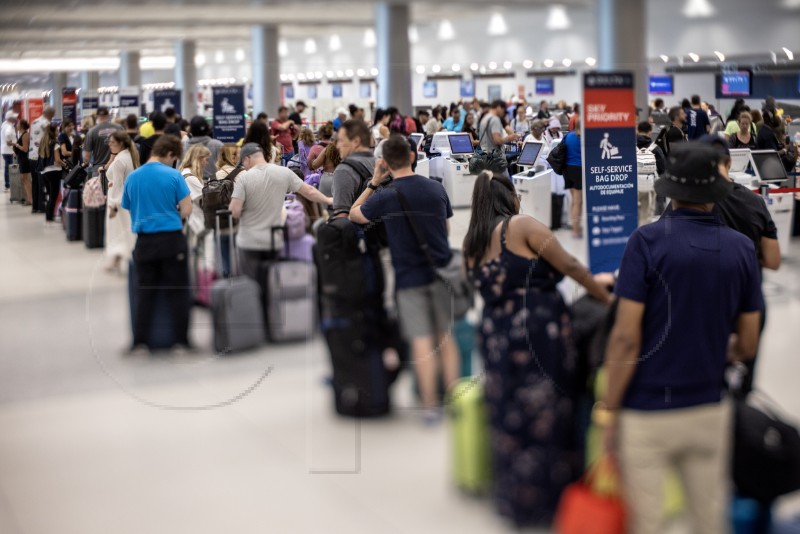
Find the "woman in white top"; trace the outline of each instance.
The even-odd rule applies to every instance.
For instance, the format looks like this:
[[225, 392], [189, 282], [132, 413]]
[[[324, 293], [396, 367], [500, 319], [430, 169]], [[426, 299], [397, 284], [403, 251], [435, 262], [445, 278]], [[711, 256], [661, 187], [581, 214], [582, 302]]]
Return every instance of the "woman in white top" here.
[[190, 246], [195, 246], [196, 238], [205, 228], [203, 211], [200, 202], [202, 198], [203, 182], [203, 171], [211, 156], [210, 150], [201, 144], [196, 144], [191, 146], [186, 153], [182, 162], [181, 172], [189, 189], [193, 208], [188, 220], [188, 225], [190, 232]]
[[126, 178], [135, 169], [140, 166], [139, 155], [134, 143], [125, 131], [116, 131], [109, 137], [108, 145], [113, 158], [106, 168], [106, 175], [108, 182], [107, 205], [105, 226], [105, 254], [111, 260], [105, 269], [110, 272], [121, 272], [122, 262], [130, 260], [135, 243], [135, 237], [132, 231], [130, 212], [120, 207]]
[[561, 131], [561, 123], [558, 117], [553, 116], [549, 120], [548, 124], [548, 128], [544, 135], [547, 145], [552, 146], [552, 142], [555, 140], [559, 140], [563, 138]]
[[390, 114], [385, 109], [379, 108], [375, 111], [374, 124], [372, 131], [374, 142], [373, 146], [377, 146], [382, 140], [388, 138], [390, 134], [388, 127], [388, 124], [391, 118]]

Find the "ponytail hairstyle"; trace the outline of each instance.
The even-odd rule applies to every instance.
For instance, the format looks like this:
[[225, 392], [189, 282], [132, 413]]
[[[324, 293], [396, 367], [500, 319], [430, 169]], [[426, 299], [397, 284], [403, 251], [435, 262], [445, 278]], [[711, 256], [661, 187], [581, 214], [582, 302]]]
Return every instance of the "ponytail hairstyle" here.
[[118, 130], [113, 132], [110, 137], [114, 138], [123, 148], [129, 150], [134, 169], [139, 167], [141, 163], [139, 159], [139, 154], [136, 146], [127, 132], [123, 130]]
[[464, 257], [472, 259], [475, 269], [480, 265], [490, 245], [493, 232], [496, 226], [498, 218], [507, 218], [519, 213], [519, 203], [516, 191], [511, 180], [504, 175], [487, 170], [482, 170], [477, 177], [473, 193], [469, 226], [463, 243]]
[[40, 142], [39, 151], [39, 157], [47, 159], [51, 157], [51, 145], [56, 144], [56, 127], [52, 123], [45, 128], [44, 127], [43, 135]]

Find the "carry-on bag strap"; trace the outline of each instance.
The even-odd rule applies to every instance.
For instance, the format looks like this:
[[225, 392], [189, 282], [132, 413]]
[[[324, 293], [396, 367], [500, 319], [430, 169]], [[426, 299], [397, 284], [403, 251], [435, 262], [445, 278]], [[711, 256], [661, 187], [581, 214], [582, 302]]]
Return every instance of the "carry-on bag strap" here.
[[436, 272], [436, 266], [430, 253], [428, 242], [425, 237], [412, 214], [411, 209], [402, 193], [395, 187], [390, 186], [389, 188], [395, 191], [404, 214], [412, 230], [419, 245], [426, 257], [428, 262]]

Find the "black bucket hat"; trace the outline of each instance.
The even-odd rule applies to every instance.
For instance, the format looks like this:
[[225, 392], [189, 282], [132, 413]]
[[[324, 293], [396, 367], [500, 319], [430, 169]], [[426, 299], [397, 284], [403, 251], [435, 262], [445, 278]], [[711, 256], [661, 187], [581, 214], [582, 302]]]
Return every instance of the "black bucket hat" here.
[[655, 191], [660, 195], [683, 202], [699, 204], [716, 202], [726, 197], [733, 189], [733, 183], [725, 179], [720, 173], [718, 167], [720, 156], [719, 152], [708, 143], [692, 142], [674, 144], [667, 159], [667, 170], [655, 183]]

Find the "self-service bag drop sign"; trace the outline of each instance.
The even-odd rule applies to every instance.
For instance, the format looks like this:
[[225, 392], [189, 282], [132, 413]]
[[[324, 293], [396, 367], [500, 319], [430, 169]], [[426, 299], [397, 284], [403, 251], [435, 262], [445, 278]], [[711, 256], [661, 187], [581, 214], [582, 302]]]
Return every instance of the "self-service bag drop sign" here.
[[584, 73], [583, 140], [583, 154], [584, 190], [586, 210], [586, 223], [589, 266], [593, 273], [617, 271], [628, 239], [638, 225], [637, 163], [636, 156], [636, 119], [633, 74], [629, 72]]

